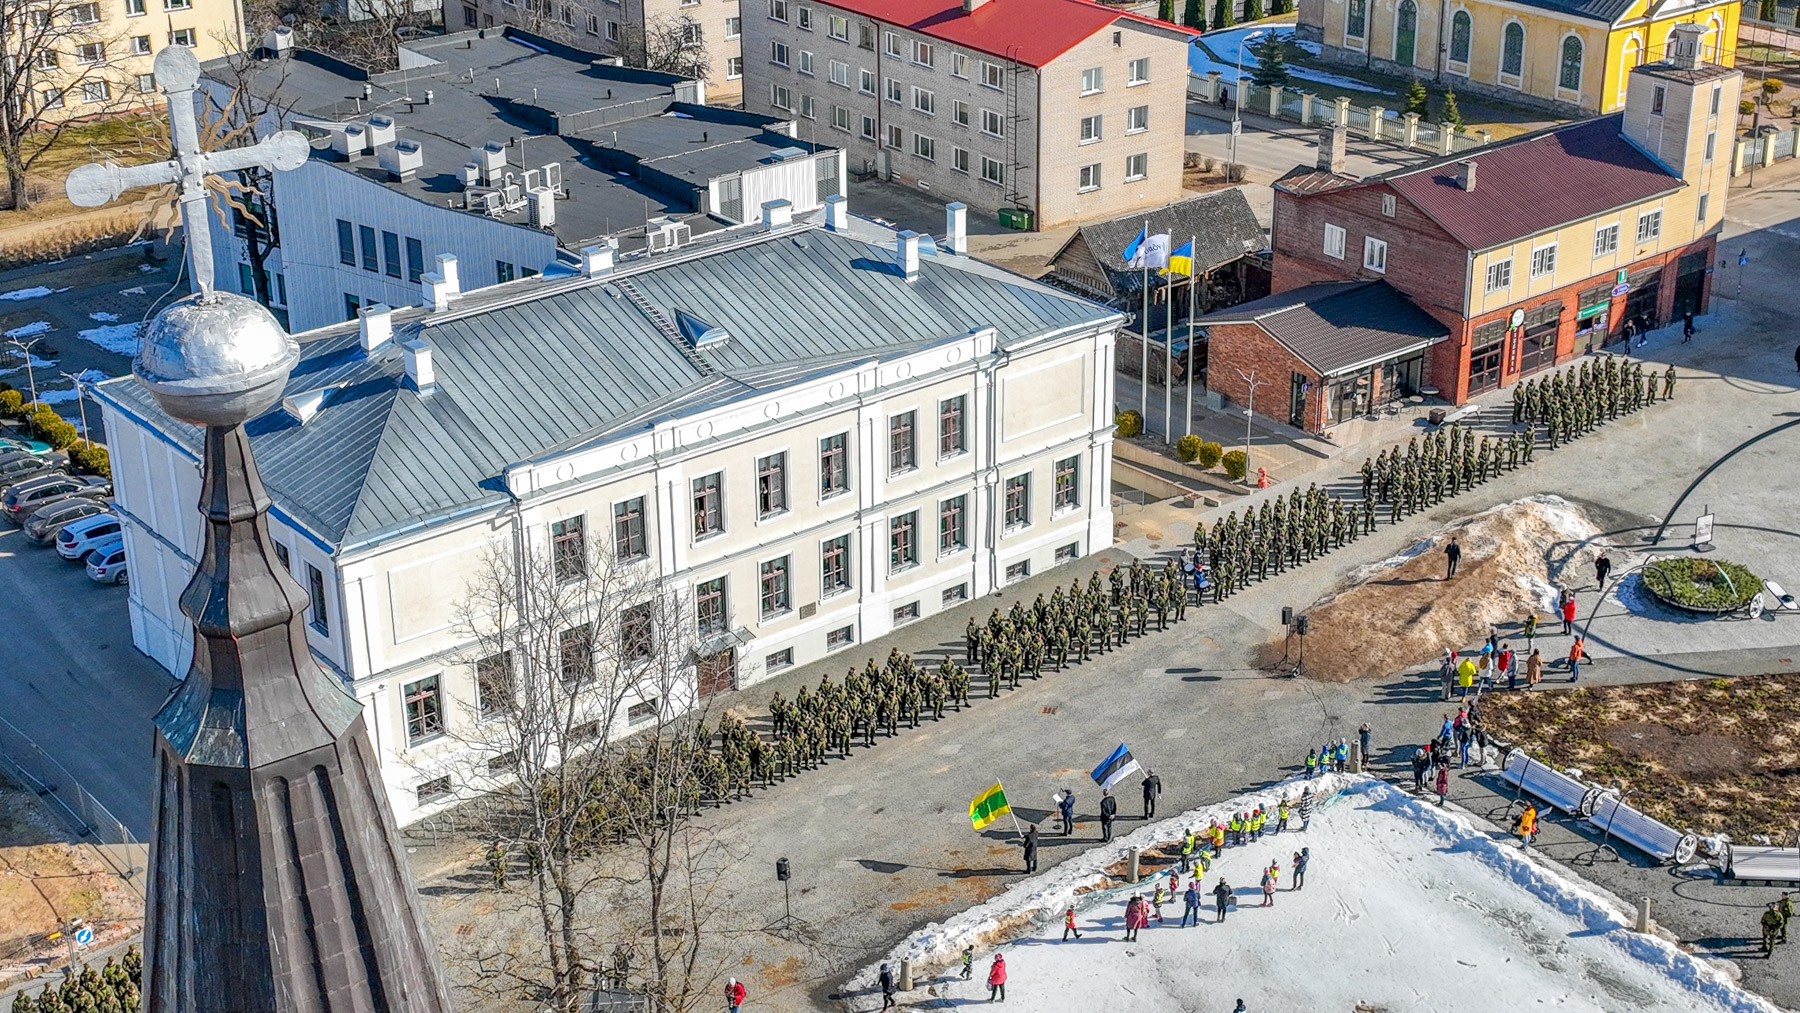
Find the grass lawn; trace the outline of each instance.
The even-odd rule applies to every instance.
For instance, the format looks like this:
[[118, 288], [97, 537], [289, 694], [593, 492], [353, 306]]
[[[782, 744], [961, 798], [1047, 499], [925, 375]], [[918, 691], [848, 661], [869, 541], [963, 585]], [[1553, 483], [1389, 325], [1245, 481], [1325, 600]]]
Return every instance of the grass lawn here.
[[[0, 211], [0, 230], [25, 223], [59, 217], [72, 213], [73, 207], [63, 195], [63, 181], [73, 168], [89, 162], [107, 160], [130, 164], [166, 157], [165, 153], [150, 147], [156, 136], [146, 129], [150, 121], [146, 115], [134, 114], [72, 125], [64, 130], [50, 147], [30, 168], [28, 177], [39, 191], [33, 195], [34, 206], [24, 212]], [[26, 157], [35, 150], [28, 142]]]
[[1559, 767], [1577, 767], [1585, 780], [1605, 784], [1617, 780], [1634, 791], [1629, 803], [1672, 827], [1707, 834], [1725, 831], [1740, 843], [1764, 833], [1780, 845], [1794, 842], [1800, 790], [1800, 674], [1485, 695], [1482, 704], [1492, 733]]

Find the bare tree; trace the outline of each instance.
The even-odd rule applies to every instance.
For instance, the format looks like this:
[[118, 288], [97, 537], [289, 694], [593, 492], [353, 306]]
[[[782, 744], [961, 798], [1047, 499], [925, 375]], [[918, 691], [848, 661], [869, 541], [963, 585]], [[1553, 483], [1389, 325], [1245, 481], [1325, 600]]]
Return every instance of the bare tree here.
[[[215, 35], [225, 52], [224, 65], [208, 72], [217, 86], [202, 88], [205, 105], [201, 116], [217, 139], [214, 148], [253, 144], [280, 129], [294, 106], [284, 87], [289, 67], [285, 60], [271, 65], [255, 59], [255, 52], [232, 33], [220, 32]], [[238, 170], [214, 189], [214, 208], [221, 221], [244, 241], [256, 301], [266, 306], [273, 306], [267, 259], [280, 243], [279, 226], [271, 190], [272, 172], [264, 167]], [[260, 37], [260, 31], [252, 34], [252, 47]]]
[[374, 74], [398, 69], [398, 48], [410, 33], [422, 31], [436, 24], [440, 12], [433, 8], [421, 8], [419, 0], [287, 0], [246, 0], [244, 7], [247, 36], [254, 42], [266, 31], [281, 25], [294, 30], [296, 43], [349, 62]]
[[701, 26], [692, 16], [663, 14], [649, 19], [641, 26], [634, 24], [625, 27], [626, 62], [634, 67], [677, 75], [692, 79], [706, 79], [710, 72], [710, 57]]
[[0, 0], [0, 160], [7, 174], [9, 206], [22, 211], [33, 203], [27, 177], [34, 164], [56, 143], [66, 128], [80, 118], [118, 110], [128, 92], [128, 85], [107, 68], [108, 55], [123, 56], [123, 41], [109, 31], [97, 0]]
[[[461, 780], [466, 801], [460, 822], [488, 843], [495, 877], [503, 883], [521, 859], [527, 868], [523, 896], [537, 929], [530, 943], [479, 954], [487, 991], [522, 992], [556, 1010], [573, 1010], [589, 986], [605, 939], [615, 937], [612, 961], [628, 968], [615, 984], [644, 989], [663, 1010], [686, 1010], [717, 980], [699, 960], [700, 935], [721, 853], [713, 836], [693, 824], [701, 796], [692, 723], [704, 721], [695, 709], [692, 622], [684, 596], [667, 586], [647, 563], [617, 562], [609, 552], [592, 553], [567, 533], [549, 550], [512, 546], [489, 551], [458, 609], [478, 692], [449, 732], [457, 741], [457, 763], [474, 772]], [[603, 889], [640, 899], [634, 910], [597, 902]], [[667, 939], [658, 929], [673, 921], [684, 931]], [[409, 708], [408, 721], [442, 720]]]

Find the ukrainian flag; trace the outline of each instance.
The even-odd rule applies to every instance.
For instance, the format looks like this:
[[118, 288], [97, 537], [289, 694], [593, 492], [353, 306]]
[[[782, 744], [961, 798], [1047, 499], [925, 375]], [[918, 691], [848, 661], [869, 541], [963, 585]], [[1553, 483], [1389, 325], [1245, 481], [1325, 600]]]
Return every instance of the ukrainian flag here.
[[996, 784], [976, 797], [970, 804], [969, 813], [974, 830], [981, 830], [1003, 815], [1010, 814], [1010, 805], [1000, 784]]
[[1165, 273], [1182, 275], [1191, 277], [1193, 273], [1193, 239], [1170, 254], [1168, 266]]

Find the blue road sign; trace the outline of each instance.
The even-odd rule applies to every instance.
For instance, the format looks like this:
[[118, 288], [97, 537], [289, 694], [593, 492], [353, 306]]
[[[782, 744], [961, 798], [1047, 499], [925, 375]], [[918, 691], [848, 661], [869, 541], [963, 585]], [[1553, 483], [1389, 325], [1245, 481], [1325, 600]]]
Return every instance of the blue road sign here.
[[75, 940], [78, 945], [84, 946], [89, 944], [93, 941], [94, 935], [92, 928], [84, 926], [75, 931]]

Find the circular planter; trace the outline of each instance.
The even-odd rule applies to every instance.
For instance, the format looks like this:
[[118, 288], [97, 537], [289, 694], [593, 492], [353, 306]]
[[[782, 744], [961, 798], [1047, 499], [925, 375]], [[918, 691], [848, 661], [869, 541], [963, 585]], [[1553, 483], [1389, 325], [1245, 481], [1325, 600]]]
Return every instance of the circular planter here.
[[1640, 574], [1643, 586], [1662, 603], [1684, 611], [1708, 614], [1729, 613], [1743, 608], [1762, 588], [1762, 579], [1743, 566], [1729, 561], [1704, 559], [1699, 557], [1676, 557], [1656, 561], [1645, 566]]

